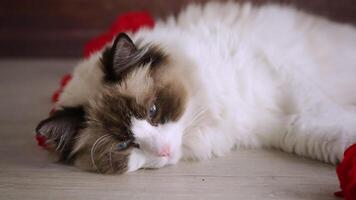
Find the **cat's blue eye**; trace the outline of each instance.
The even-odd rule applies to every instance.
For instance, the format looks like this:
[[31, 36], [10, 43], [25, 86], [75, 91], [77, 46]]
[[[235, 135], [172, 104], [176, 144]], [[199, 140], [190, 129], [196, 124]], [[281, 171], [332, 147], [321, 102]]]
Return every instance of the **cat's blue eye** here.
[[126, 149], [129, 145], [129, 142], [127, 141], [123, 141], [125, 142], [121, 142], [117, 144], [117, 148], [115, 148], [119, 151]]
[[150, 108], [148, 112], [149, 119], [150, 118], [154, 118], [157, 112], [157, 109], [155, 104], [153, 104]]

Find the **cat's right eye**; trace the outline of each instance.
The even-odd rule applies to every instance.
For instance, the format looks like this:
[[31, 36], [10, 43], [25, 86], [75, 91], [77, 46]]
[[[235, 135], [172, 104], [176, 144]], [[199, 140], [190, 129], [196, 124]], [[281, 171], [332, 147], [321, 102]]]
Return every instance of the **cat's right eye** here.
[[155, 104], [151, 104], [153, 105], [148, 109], [147, 114], [147, 120], [150, 124], [154, 126], [158, 126], [157, 120], [156, 122], [154, 118], [156, 117], [157, 113], [157, 108]]
[[148, 117], [151, 119], [155, 117], [157, 113], [157, 108], [155, 104], [154, 104], [149, 108], [148, 113]]

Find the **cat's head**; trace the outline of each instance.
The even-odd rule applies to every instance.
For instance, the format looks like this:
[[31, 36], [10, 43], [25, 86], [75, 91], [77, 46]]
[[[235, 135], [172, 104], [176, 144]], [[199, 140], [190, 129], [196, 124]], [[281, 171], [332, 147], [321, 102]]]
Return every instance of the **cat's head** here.
[[111, 46], [104, 50], [101, 58], [100, 67], [104, 73], [102, 90], [86, 103], [76, 108], [63, 108], [39, 124], [37, 128], [37, 133], [49, 138], [54, 144], [56, 151], [62, 160], [73, 162], [82, 168], [105, 173], [119, 173], [143, 167], [151, 168], [160, 167], [164, 165], [177, 162], [180, 157], [183, 131], [182, 117], [186, 109], [187, 103], [187, 90], [170, 58], [162, 49], [154, 45], [148, 45], [138, 48], [126, 34], [121, 33], [116, 38]]

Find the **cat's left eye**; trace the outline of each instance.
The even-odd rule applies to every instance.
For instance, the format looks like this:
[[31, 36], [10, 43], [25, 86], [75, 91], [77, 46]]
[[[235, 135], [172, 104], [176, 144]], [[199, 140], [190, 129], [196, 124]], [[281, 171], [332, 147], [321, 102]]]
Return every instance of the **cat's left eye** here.
[[125, 149], [129, 146], [131, 142], [129, 141], [124, 141], [119, 143], [118, 142], [116, 149], [118, 151], [120, 151]]

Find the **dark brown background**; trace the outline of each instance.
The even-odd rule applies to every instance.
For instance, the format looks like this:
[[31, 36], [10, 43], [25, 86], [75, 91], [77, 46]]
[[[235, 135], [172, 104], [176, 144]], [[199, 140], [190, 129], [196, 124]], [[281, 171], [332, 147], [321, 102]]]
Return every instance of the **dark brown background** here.
[[[156, 17], [164, 17], [171, 13], [177, 13], [180, 8], [193, 1], [185, 0], [170, 1], [166, 0], [32, 0], [0, 0], [0, 57], [77, 57], [81, 56], [83, 44], [89, 39], [105, 30], [115, 18], [119, 14], [127, 11], [140, 10], [145, 10], [149, 11]], [[350, 23], [356, 25], [356, 0], [250, 0], [255, 3], [278, 2], [291, 4], [306, 11], [325, 16], [334, 20]], [[199, 0], [199, 2], [204, 2], [207, 0]]]

